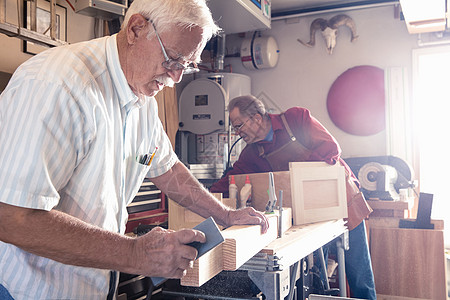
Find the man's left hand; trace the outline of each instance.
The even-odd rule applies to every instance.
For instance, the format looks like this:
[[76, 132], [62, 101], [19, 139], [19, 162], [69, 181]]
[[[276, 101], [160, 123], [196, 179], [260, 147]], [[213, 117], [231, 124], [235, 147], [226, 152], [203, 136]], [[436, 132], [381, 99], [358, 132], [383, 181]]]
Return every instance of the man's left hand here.
[[261, 232], [266, 233], [269, 227], [268, 219], [264, 214], [258, 211], [251, 207], [246, 207], [244, 208], [230, 211], [228, 218], [230, 227], [232, 225], [261, 225]]

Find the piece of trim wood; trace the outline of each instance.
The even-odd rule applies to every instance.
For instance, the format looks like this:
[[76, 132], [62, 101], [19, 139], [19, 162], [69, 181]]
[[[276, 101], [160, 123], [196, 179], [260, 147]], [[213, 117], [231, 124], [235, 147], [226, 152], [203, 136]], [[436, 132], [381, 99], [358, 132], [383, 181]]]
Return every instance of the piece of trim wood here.
[[215, 276], [223, 270], [223, 243], [222, 243], [195, 261], [192, 269], [188, 269], [186, 275], [181, 279], [180, 284], [186, 286], [199, 287]]
[[290, 177], [292, 192], [292, 202], [294, 225], [300, 225], [304, 224], [338, 219], [347, 217], [347, 209], [345, 175], [345, 170], [343, 166], [337, 165], [329, 165], [323, 162], [290, 162]]
[[[292, 227], [292, 209], [289, 207], [283, 207], [282, 214], [282, 219], [281, 232], [283, 233], [285, 232]], [[275, 210], [275, 212], [279, 217], [279, 210]]]
[[403, 201], [390, 201], [374, 200], [370, 200], [370, 199], [366, 201], [373, 210], [379, 209], [382, 210], [407, 210], [411, 208], [412, 206], [409, 202]]
[[370, 216], [371, 218], [376, 217], [382, 217], [403, 218], [407, 218], [409, 214], [408, 210], [412, 209], [413, 201], [393, 201], [371, 200], [370, 199], [366, 201], [373, 210]]
[[308, 224], [293, 226], [283, 234], [283, 237], [275, 240], [261, 250], [260, 252], [270, 255], [281, 257], [283, 257], [283, 265], [290, 265], [313, 252], [342, 234], [346, 231], [346, 228], [344, 220], [340, 219], [338, 220], [334, 220]]
[[[371, 214], [369, 218], [367, 221], [366, 225], [371, 228], [399, 228], [399, 222], [401, 218], [381, 217], [372, 217], [372, 215]], [[437, 220], [433, 219], [429, 222], [434, 225], [434, 230], [444, 230], [444, 221], [442, 220]], [[405, 219], [408, 220], [414, 221], [416, 219]]]
[[221, 232], [226, 240], [223, 244], [223, 266], [224, 270], [229, 270], [233, 271], [238, 269], [242, 265], [257, 253], [264, 247], [277, 238], [278, 217], [275, 215], [268, 215], [269, 225], [269, 229], [265, 234], [261, 234], [261, 225], [243, 225], [233, 226]]

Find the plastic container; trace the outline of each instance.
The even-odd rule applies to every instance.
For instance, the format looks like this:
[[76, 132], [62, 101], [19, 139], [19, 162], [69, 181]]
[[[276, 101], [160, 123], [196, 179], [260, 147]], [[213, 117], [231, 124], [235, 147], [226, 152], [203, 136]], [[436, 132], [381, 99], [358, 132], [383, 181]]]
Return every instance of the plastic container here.
[[240, 53], [242, 62], [244, 66], [248, 69], [254, 70], [257, 69], [272, 68], [276, 66], [278, 61], [279, 55], [279, 49], [276, 41], [273, 37], [269, 36], [270, 37], [256, 37], [248, 38], [243, 41], [241, 45]]
[[252, 186], [248, 174], [246, 177], [245, 183], [240, 192], [240, 207], [242, 207], [251, 206], [252, 202]]
[[236, 205], [236, 207], [239, 207], [238, 198], [238, 189], [236, 184], [235, 183], [235, 179], [233, 175], [231, 175], [229, 187], [229, 196], [230, 200], [234, 200], [234, 202]]

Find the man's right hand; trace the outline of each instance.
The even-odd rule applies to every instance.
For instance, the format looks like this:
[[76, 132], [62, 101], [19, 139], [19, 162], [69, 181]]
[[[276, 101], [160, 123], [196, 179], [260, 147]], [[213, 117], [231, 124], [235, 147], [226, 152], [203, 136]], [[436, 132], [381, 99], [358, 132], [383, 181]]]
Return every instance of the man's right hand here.
[[171, 278], [182, 278], [186, 273], [188, 268], [192, 268], [194, 260], [197, 256], [197, 250], [193, 247], [185, 245], [194, 241], [204, 243], [206, 239], [205, 235], [199, 231], [191, 229], [183, 229], [179, 231], [166, 230], [160, 227], [157, 227], [146, 234], [137, 238], [135, 253], [136, 265], [138, 269], [136, 273], [148, 276], [153, 276]]

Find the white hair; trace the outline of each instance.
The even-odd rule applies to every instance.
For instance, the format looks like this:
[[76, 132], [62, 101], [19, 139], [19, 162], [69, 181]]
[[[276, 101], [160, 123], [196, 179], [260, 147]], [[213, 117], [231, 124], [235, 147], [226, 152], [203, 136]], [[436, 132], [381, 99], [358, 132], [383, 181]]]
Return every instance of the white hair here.
[[213, 36], [219, 32], [220, 28], [215, 23], [212, 17], [210, 10], [206, 4], [206, 0], [134, 0], [128, 9], [125, 16], [122, 28], [126, 27], [131, 16], [135, 14], [140, 14], [152, 21], [160, 34], [170, 29], [171, 24], [187, 28], [197, 26], [203, 29], [203, 36], [205, 40], [209, 40]]

